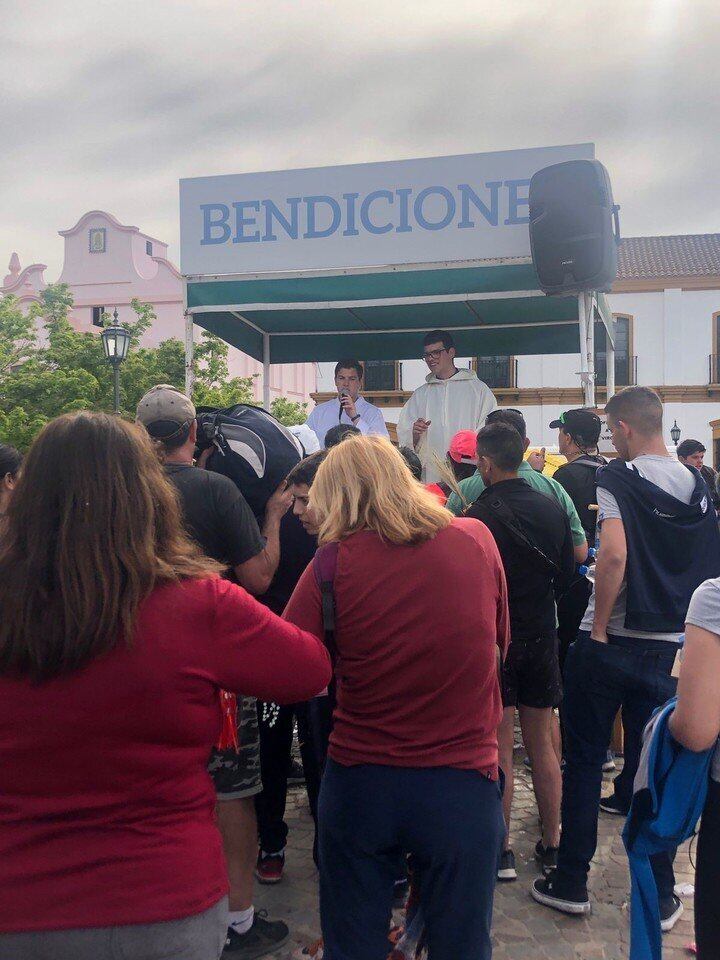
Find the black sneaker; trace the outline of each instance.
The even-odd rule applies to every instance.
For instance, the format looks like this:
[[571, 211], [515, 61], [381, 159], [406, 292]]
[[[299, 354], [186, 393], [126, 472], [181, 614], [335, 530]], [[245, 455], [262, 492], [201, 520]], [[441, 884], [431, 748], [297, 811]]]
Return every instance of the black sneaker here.
[[497, 873], [497, 877], [498, 881], [506, 882], [517, 880], [517, 876], [515, 860], [513, 851], [509, 849], [502, 851], [498, 864]]
[[629, 810], [627, 807], [620, 802], [615, 794], [611, 794], [610, 796], [601, 799], [599, 803], [599, 809], [607, 813], [620, 816], [627, 817]]
[[292, 786], [303, 785], [305, 782], [305, 773], [302, 765], [294, 756], [291, 760], [287, 780], [287, 785]]
[[255, 912], [252, 926], [245, 934], [239, 934], [232, 926], [228, 928], [228, 933], [222, 956], [223, 960], [254, 960], [274, 951], [286, 943], [289, 936], [289, 928], [283, 921], [269, 921], [265, 910]]
[[256, 878], [262, 885], [272, 885], [282, 882], [285, 860], [284, 852], [265, 854], [260, 849], [258, 856], [255, 873]]
[[542, 840], [538, 840], [535, 849], [535, 857], [538, 862], [544, 876], [548, 876], [551, 871], [557, 867], [558, 851], [558, 847], [544, 847]]
[[608, 750], [605, 760], [602, 765], [602, 772], [607, 773], [612, 772], [616, 770], [616, 765], [613, 753], [612, 751]]
[[671, 931], [684, 911], [683, 904], [677, 896], [673, 895], [670, 900], [660, 904], [660, 912], [661, 928], [662, 932], [667, 932]]
[[591, 906], [585, 885], [579, 887], [574, 891], [564, 890], [558, 890], [556, 883], [556, 874], [554, 870], [548, 877], [539, 878], [533, 882], [530, 892], [534, 900], [543, 905], [570, 915], [588, 915], [591, 911]]

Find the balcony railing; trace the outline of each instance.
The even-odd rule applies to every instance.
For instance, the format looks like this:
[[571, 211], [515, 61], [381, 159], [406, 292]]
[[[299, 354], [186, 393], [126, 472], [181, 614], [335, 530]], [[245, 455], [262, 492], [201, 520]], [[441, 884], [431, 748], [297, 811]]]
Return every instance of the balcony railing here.
[[[620, 387], [629, 386], [637, 384], [637, 356], [616, 357], [615, 362], [615, 386]], [[607, 361], [605, 353], [596, 355], [595, 360], [596, 385], [601, 386], [607, 386]]]
[[478, 378], [483, 381], [491, 388], [515, 388], [517, 384], [517, 366], [518, 362], [515, 357], [478, 357], [476, 361], [476, 370]]

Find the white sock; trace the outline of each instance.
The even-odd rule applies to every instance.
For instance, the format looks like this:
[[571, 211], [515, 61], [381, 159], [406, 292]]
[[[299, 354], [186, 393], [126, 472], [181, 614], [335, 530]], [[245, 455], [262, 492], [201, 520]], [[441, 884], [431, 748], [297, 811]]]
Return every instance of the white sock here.
[[229, 925], [239, 934], [243, 934], [249, 931], [252, 925], [254, 918], [254, 906], [251, 906], [245, 910], [233, 911], [229, 911]]

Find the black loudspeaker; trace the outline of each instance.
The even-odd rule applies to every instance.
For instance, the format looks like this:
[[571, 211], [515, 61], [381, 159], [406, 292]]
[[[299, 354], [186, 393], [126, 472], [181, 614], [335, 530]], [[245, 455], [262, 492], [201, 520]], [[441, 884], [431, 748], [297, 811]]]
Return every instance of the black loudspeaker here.
[[529, 187], [529, 230], [533, 263], [542, 289], [546, 294], [554, 294], [587, 291], [609, 291], [617, 273], [617, 249], [619, 241], [619, 209], [613, 202], [611, 183], [606, 168], [598, 160], [573, 160], [552, 165], [538, 171], [531, 179]]

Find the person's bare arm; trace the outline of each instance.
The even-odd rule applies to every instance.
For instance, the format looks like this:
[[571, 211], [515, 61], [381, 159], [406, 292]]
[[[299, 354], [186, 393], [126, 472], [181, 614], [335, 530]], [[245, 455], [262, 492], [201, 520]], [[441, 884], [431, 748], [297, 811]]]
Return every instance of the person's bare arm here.
[[687, 624], [683, 657], [678, 684], [678, 703], [669, 721], [671, 733], [677, 741], [691, 751], [699, 752], [711, 748], [720, 734], [720, 636], [693, 624]]
[[607, 643], [607, 626], [624, 578], [627, 556], [627, 546], [623, 523], [620, 518], [608, 518], [602, 522], [601, 540], [595, 570], [595, 611], [593, 628], [591, 634], [592, 638]]
[[280, 550], [279, 533], [282, 516], [286, 513], [293, 499], [283, 482], [267, 503], [262, 533], [266, 540], [266, 546], [260, 553], [243, 563], [235, 566], [234, 571], [239, 584], [253, 595], [261, 595], [268, 590], [277, 569], [280, 558]]
[[574, 561], [579, 564], [583, 564], [588, 557], [589, 550], [587, 541], [585, 541], [581, 544], [577, 545], [573, 545]]

